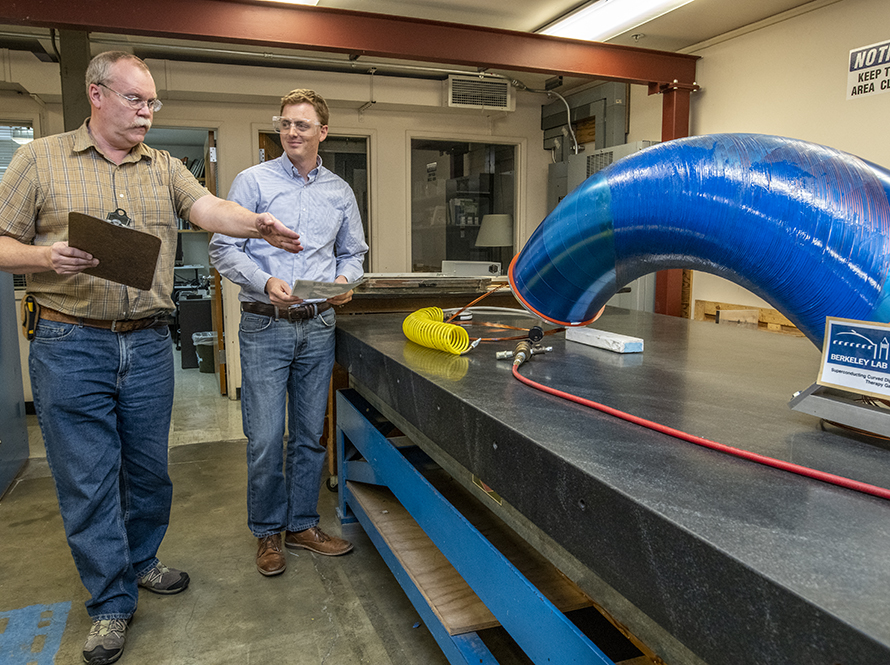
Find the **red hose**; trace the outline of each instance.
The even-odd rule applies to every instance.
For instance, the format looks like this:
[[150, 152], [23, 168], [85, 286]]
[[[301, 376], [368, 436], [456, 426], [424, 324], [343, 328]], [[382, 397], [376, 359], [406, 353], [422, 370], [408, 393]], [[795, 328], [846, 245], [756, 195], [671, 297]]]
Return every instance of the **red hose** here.
[[758, 463], [853, 490], [890, 500], [890, 489], [880, 487], [795, 464], [743, 450], [700, 437], [648, 420], [633, 415], [593, 401], [543, 385], [522, 376], [515, 364], [512, 369], [514, 377], [529, 386], [550, 394], [597, 410], [607, 414], [658, 432], [670, 435], [681, 440]]

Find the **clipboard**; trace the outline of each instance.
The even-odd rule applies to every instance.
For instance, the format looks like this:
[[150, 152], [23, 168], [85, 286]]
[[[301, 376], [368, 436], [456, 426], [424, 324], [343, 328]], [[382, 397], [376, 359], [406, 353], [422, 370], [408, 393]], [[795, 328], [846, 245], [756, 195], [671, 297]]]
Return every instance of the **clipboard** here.
[[68, 242], [70, 246], [89, 253], [100, 261], [96, 267], [85, 269], [84, 273], [143, 290], [149, 290], [152, 284], [161, 245], [161, 239], [151, 234], [119, 225], [85, 214], [71, 211], [68, 216], [69, 226]]

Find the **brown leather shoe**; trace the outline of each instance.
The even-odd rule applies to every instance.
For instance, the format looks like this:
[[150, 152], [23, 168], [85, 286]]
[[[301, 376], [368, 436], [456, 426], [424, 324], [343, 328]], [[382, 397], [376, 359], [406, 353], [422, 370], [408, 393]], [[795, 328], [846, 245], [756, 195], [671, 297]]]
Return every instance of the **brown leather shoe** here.
[[286, 531], [285, 546], [289, 550], [307, 549], [316, 553], [328, 556], [335, 556], [345, 554], [353, 549], [352, 543], [341, 538], [324, 533], [318, 526], [299, 532]]
[[281, 546], [281, 536], [279, 532], [262, 538], [258, 538], [258, 548], [256, 558], [256, 563], [258, 571], [265, 576], [274, 576], [283, 573], [286, 568], [286, 559]]

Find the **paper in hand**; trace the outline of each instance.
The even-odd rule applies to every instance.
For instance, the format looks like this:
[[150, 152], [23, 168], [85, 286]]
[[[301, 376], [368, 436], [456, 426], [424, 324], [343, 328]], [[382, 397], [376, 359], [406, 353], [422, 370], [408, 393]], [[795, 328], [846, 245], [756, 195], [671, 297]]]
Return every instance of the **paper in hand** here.
[[327, 299], [344, 294], [366, 281], [366, 277], [354, 282], [346, 283], [328, 282], [324, 282], [308, 280], [296, 280], [292, 289], [292, 295], [300, 298], [304, 300], [321, 299]]

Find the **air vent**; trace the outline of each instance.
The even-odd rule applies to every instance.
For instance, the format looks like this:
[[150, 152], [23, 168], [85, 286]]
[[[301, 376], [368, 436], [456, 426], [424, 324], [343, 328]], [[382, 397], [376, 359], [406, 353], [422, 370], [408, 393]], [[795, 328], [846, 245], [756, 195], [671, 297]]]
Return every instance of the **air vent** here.
[[587, 168], [586, 173], [587, 177], [597, 172], [610, 165], [613, 161], [613, 152], [609, 150], [604, 150], [587, 156]]
[[[581, 153], [584, 157], [586, 168], [585, 178], [590, 176], [605, 168], [615, 162], [634, 153], [656, 144], [658, 142], [652, 141], [638, 141], [632, 143], [624, 144], [601, 149], [590, 152]], [[592, 147], [592, 143], [587, 145]]]
[[26, 282], [26, 276], [23, 274], [13, 274], [13, 283], [15, 289], [25, 289], [27, 285]]
[[515, 111], [515, 102], [512, 85], [507, 81], [498, 79], [473, 77], [449, 76], [448, 81], [448, 107], [487, 109], [509, 111]]

